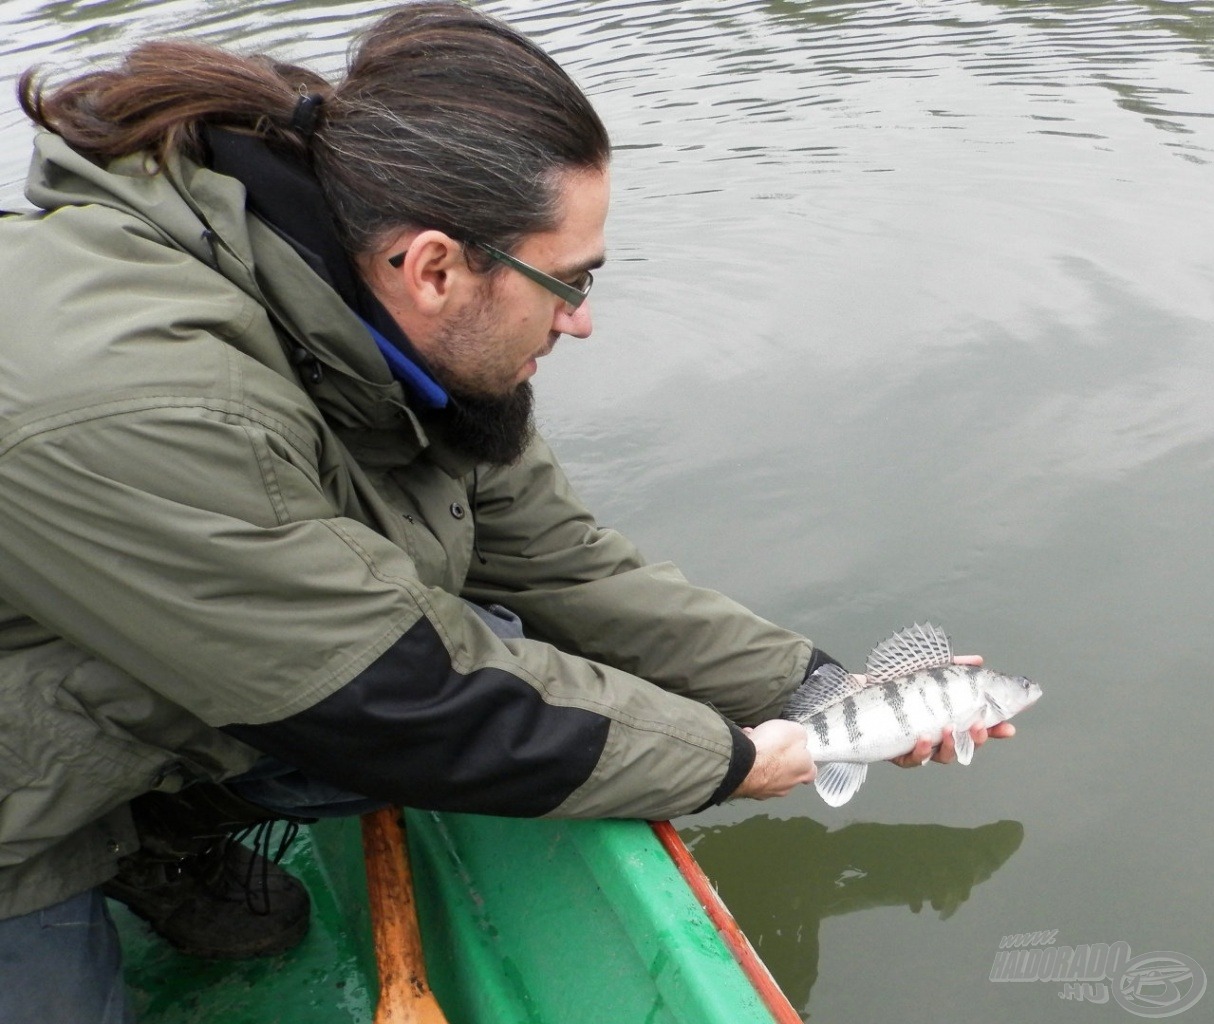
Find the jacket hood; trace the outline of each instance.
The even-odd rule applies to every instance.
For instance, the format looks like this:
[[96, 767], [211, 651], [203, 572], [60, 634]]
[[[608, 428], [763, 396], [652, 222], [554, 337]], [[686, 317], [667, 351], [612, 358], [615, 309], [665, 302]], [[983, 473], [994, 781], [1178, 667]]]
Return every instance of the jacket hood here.
[[[333, 249], [316, 251], [290, 234], [308, 233], [311, 241], [323, 233], [300, 231], [308, 225], [307, 207], [289, 230], [268, 221], [240, 178], [176, 155], [158, 169], [147, 154], [133, 154], [102, 166], [84, 157], [53, 132], [38, 134], [25, 195], [33, 205], [49, 213], [66, 207], [103, 206], [142, 220], [172, 245], [220, 273], [263, 307], [283, 337], [288, 360], [295, 365], [313, 363], [308, 391], [332, 424], [341, 430], [400, 430], [402, 416], [414, 431], [419, 449], [431, 443], [411, 407], [418, 399], [403, 390], [368, 328], [369, 323], [396, 345], [409, 346], [396, 326], [348, 268], [336, 274]], [[254, 190], [263, 198], [279, 188], [297, 200], [301, 183], [292, 180], [284, 161], [257, 140], [223, 132], [209, 132], [221, 142], [223, 170], [233, 170], [242, 163], [255, 165]], [[467, 472], [472, 462], [443, 450], [452, 473]], [[280, 364], [282, 353], [245, 353], [269, 365]], [[329, 217], [317, 184], [310, 180], [318, 210], [323, 221]]]
[[359, 316], [386, 360], [393, 375], [404, 384], [414, 402], [430, 408], [444, 408], [448, 401], [446, 393], [430, 374], [408, 338], [363, 281], [349, 257], [323, 191], [310, 166], [294, 156], [275, 150], [263, 140], [249, 135], [204, 125], [202, 132], [208, 154], [206, 164], [217, 173], [237, 179], [245, 186], [247, 209], [273, 227], [319, 277], [339, 294], [345, 304]]

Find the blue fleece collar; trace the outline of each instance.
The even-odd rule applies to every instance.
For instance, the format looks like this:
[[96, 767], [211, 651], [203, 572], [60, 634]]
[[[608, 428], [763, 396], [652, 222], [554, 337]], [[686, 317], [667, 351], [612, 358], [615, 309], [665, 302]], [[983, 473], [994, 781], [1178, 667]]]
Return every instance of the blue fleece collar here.
[[405, 355], [402, 351], [366, 320], [361, 320], [385, 358], [394, 378], [404, 384], [421, 403], [429, 407], [438, 409], [445, 408], [448, 403], [448, 396], [444, 389], [438, 384], [416, 363]]

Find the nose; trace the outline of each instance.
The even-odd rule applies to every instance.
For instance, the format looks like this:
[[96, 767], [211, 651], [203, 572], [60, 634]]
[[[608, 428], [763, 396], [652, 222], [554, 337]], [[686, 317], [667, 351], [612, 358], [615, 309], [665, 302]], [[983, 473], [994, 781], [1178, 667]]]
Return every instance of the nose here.
[[553, 328], [559, 333], [582, 339], [588, 338], [593, 330], [593, 323], [590, 308], [590, 301], [588, 297], [580, 306], [571, 312], [565, 303], [559, 303], [554, 317]]

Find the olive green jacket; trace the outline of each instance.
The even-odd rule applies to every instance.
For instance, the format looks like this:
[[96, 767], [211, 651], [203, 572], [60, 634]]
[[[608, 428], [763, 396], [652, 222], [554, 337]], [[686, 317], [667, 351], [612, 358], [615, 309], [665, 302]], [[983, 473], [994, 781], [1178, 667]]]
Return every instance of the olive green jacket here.
[[[587, 772], [546, 812], [559, 816], [674, 816], [712, 800], [737, 752], [734, 726], [773, 717], [806, 669], [812, 646], [716, 593], [692, 586], [669, 564], [647, 564], [623, 536], [595, 525], [542, 441], [509, 468], [474, 470], [423, 428], [361, 322], [272, 229], [246, 211], [242, 185], [184, 160], [154, 175], [135, 157], [102, 169], [45, 132], [39, 137], [26, 197], [39, 210], [0, 219], [0, 636], [0, 919], [47, 905], [106, 880], [136, 843], [125, 804], [138, 794], [243, 772], [260, 754], [223, 728], [286, 721], [338, 693], [420, 623], [440, 641], [454, 681], [510, 679], [547, 710], [593, 716], [604, 736]], [[532, 639], [502, 642], [461, 600], [502, 603], [521, 616]], [[289, 355], [300, 348], [320, 363], [321, 381], [301, 380]], [[459, 807], [511, 814], [510, 806], [475, 807], [475, 791]]]

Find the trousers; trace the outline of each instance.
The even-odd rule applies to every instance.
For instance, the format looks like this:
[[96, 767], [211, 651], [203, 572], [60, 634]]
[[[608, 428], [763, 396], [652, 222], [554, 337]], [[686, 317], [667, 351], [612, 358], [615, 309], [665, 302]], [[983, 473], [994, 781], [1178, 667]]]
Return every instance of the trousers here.
[[0, 921], [0, 1020], [8, 1024], [134, 1024], [135, 1019], [122, 978], [118, 936], [100, 889], [92, 889], [55, 905], [25, 915]]
[[[0, 1024], [135, 1024], [134, 1008], [123, 980], [120, 941], [100, 888], [88, 890], [52, 906], [0, 922]], [[336, 787], [270, 757], [262, 757], [249, 772], [225, 781], [225, 785], [244, 799], [278, 815], [307, 818], [334, 817], [363, 814], [384, 804]], [[522, 621], [499, 605], [486, 607], [469, 605], [500, 638], [522, 638]]]

